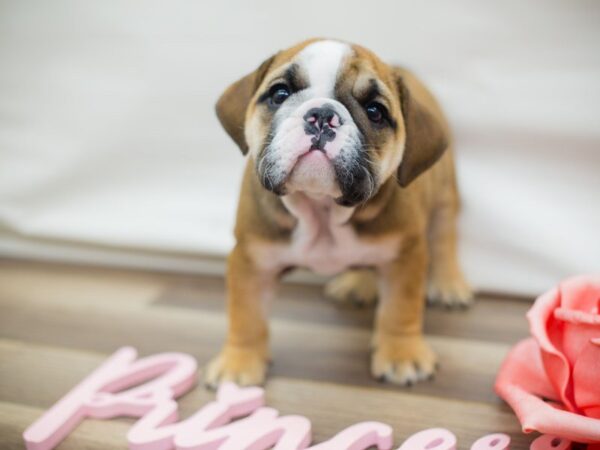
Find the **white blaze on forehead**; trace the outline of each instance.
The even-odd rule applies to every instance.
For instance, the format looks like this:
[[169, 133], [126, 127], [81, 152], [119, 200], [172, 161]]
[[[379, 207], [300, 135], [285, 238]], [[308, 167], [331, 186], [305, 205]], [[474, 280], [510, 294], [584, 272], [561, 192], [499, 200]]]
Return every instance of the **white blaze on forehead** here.
[[341, 66], [344, 60], [351, 52], [351, 48], [348, 44], [341, 42], [329, 40], [319, 41], [309, 45], [298, 54], [297, 61], [301, 68], [307, 74], [310, 88], [313, 90], [315, 95], [325, 97], [332, 97], [338, 73]]

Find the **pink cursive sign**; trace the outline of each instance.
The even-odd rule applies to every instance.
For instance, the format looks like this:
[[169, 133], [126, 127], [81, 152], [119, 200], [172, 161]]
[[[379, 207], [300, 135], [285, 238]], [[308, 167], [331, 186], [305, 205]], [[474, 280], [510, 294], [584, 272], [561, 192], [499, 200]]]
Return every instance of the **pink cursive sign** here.
[[[130, 450], [268, 450], [363, 450], [374, 447], [380, 450], [390, 450], [393, 445], [393, 433], [390, 426], [377, 422], [363, 422], [350, 426], [326, 442], [311, 446], [311, 423], [306, 417], [295, 415], [281, 416], [277, 410], [265, 406], [264, 390], [256, 387], [242, 388], [230, 383], [222, 385], [217, 392], [216, 400], [206, 405], [186, 420], [178, 421], [178, 406], [174, 399], [190, 390], [196, 382], [197, 365], [194, 357], [179, 353], [165, 353], [136, 360], [137, 354], [133, 348], [126, 347], [119, 350], [50, 409], [25, 431], [23, 436], [28, 450], [51, 450], [72, 432], [75, 427], [87, 417], [106, 419], [125, 416], [139, 418], [126, 436]], [[456, 450], [457, 437], [447, 429], [433, 428], [416, 433], [407, 439], [397, 450]], [[492, 434], [475, 441], [471, 450], [507, 450], [511, 439], [503, 434]], [[571, 442], [550, 436], [541, 436], [532, 443], [531, 450], [565, 450], [570, 448]]]

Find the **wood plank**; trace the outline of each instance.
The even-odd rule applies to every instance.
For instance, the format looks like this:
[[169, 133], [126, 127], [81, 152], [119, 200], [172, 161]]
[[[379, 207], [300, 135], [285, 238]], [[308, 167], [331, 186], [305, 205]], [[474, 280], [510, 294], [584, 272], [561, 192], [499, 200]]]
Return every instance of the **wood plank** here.
[[[80, 301], [123, 302], [145, 304], [152, 302], [172, 306], [223, 312], [225, 293], [223, 277], [218, 276], [179, 274], [84, 266], [80, 266], [0, 259], [0, 298], [27, 296], [42, 297], [51, 302], [57, 297], [70, 297]], [[531, 303], [520, 299], [509, 299], [492, 295], [480, 297], [474, 307], [466, 311], [449, 311], [438, 308], [429, 308], [425, 320], [425, 329], [427, 334], [444, 335], [508, 343], [513, 343], [528, 334], [528, 328], [524, 316]], [[349, 326], [371, 328], [373, 321], [373, 309], [334, 305], [322, 296], [322, 286], [284, 282], [273, 306], [272, 316], [292, 320], [318, 322], [339, 326]]]
[[[513, 343], [528, 335], [528, 325], [525, 318], [525, 313], [531, 306], [531, 302], [515, 299], [511, 300], [492, 296], [478, 297], [473, 307], [467, 310], [448, 310], [438, 307], [429, 307], [425, 317], [425, 333], [433, 335], [451, 336], [495, 342]], [[338, 306], [324, 297], [322, 286], [293, 283], [282, 283], [272, 307], [271, 317], [299, 321], [307, 321], [335, 326], [351, 326], [371, 329], [374, 318], [374, 308], [358, 308], [351, 305]], [[157, 300], [155, 304], [218, 312], [224, 311], [225, 287], [222, 277], [194, 277], [186, 276], [173, 281]]]
[[[282, 414], [303, 414], [312, 421], [314, 439], [318, 442], [325, 440], [347, 426], [362, 420], [376, 420], [389, 424], [394, 428], [396, 445], [411, 434], [422, 429], [434, 426], [446, 427], [458, 436], [460, 448], [468, 448], [478, 437], [491, 432], [506, 432], [512, 436], [514, 449], [527, 448], [530, 438], [522, 435], [518, 424], [513, 414], [495, 405], [417, 395], [400, 390], [393, 391], [361, 387], [347, 387], [329, 383], [297, 380], [276, 376], [271, 379], [266, 387], [268, 404], [280, 410]], [[6, 443], [8, 448], [22, 448], [14, 444], [26, 426], [70, 389], [88, 373], [100, 364], [107, 355], [82, 351], [76, 351], [7, 340], [0, 340], [0, 400], [0, 442]], [[131, 421], [86, 421], [60, 449], [80, 448], [123, 448], [125, 430]], [[184, 419], [215, 396], [198, 386], [180, 401], [181, 415]], [[39, 376], [44, 373], [44, 385], [40, 387]]]
[[[225, 328], [225, 319], [222, 313], [200, 310], [191, 310], [158, 305], [147, 307], [129, 303], [97, 302], [82, 302], [68, 296], [51, 302], [36, 298], [0, 298], [0, 336], [32, 343], [41, 343], [75, 349], [85, 349], [108, 353], [123, 345], [132, 345], [147, 353], [169, 350], [178, 350], [193, 354], [202, 364], [213, 356], [220, 346]], [[333, 327], [328, 324], [303, 322], [277, 318], [272, 321], [274, 364], [272, 374], [278, 376], [293, 377], [355, 385], [375, 386], [394, 390], [399, 388], [377, 383], [368, 374], [368, 360], [370, 333], [366, 328]], [[409, 392], [461, 399], [498, 402], [492, 388], [495, 374], [504, 355], [508, 349], [507, 345], [459, 338], [432, 336], [430, 341], [440, 355], [441, 369], [435, 381], [416, 384]]]
[[0, 260], [0, 299], [9, 298], [26, 300], [26, 298], [43, 299], [47, 302], [59, 301], [67, 297], [80, 302], [105, 302], [145, 304], [152, 302], [166, 287], [174, 282], [173, 276], [132, 271], [121, 271], [113, 269], [106, 269], [35, 263], [24, 261], [14, 261]]

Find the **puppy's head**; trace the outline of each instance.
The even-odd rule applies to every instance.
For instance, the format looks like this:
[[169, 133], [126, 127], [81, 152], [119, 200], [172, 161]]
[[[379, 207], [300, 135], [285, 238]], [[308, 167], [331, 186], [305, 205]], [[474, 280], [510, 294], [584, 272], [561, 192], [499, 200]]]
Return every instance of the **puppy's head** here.
[[279, 195], [301, 191], [310, 195], [331, 196], [341, 205], [352, 206], [367, 201], [391, 175], [395, 175], [402, 186], [406, 186], [439, 158], [446, 146], [442, 127], [426, 109], [412, 98], [398, 71], [382, 62], [372, 53], [361, 47], [333, 40], [311, 40], [276, 54], [261, 64], [258, 69], [236, 82], [223, 93], [216, 106], [217, 114], [225, 129], [245, 154], [249, 152], [253, 158], [257, 174], [265, 188]]

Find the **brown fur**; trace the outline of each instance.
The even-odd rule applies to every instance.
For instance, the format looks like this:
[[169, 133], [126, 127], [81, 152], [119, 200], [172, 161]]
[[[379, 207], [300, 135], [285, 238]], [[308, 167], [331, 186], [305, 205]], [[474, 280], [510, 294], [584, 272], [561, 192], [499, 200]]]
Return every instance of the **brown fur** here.
[[[362, 240], [397, 243], [397, 257], [389, 264], [371, 269], [349, 270], [329, 283], [326, 292], [340, 300], [351, 297], [371, 302], [377, 293], [379, 298], [373, 341], [372, 375], [405, 384], [433, 373], [436, 357], [421, 335], [426, 289], [444, 303], [467, 303], [472, 295], [462, 276], [456, 255], [456, 219], [459, 203], [456, 186], [451, 135], [441, 109], [429, 91], [409, 71], [384, 65], [368, 50], [355, 46], [354, 66], [365, 65], [378, 76], [397, 97], [397, 102], [391, 106], [391, 113], [399, 119], [397, 134], [381, 151], [390, 151], [391, 147], [405, 140], [405, 153], [397, 172], [397, 181], [393, 176], [384, 183], [374, 197], [356, 208], [350, 222]], [[209, 366], [206, 375], [207, 382], [214, 385], [223, 380], [232, 380], [244, 384], [255, 384], [264, 381], [268, 356], [268, 326], [263, 302], [270, 294], [284, 268], [266, 268], [258, 256], [261, 248], [274, 242], [287, 244], [297, 220], [287, 210], [278, 196], [264, 189], [255, 174], [253, 161], [249, 157], [243, 180], [235, 230], [236, 245], [229, 258], [227, 276], [229, 327], [225, 349]], [[243, 150], [248, 150], [243, 134], [244, 123], [254, 112], [253, 99], [267, 72], [274, 70], [312, 41], [308, 41], [276, 55], [265, 62], [258, 70], [227, 90], [217, 105], [218, 114], [226, 129]]]

